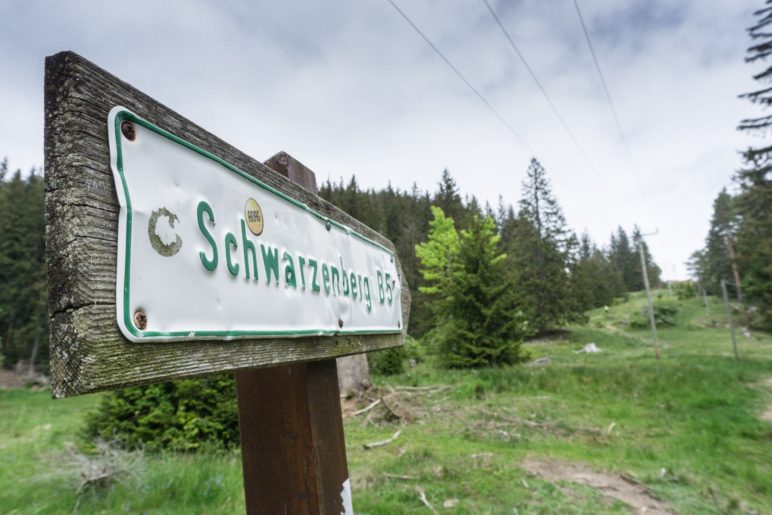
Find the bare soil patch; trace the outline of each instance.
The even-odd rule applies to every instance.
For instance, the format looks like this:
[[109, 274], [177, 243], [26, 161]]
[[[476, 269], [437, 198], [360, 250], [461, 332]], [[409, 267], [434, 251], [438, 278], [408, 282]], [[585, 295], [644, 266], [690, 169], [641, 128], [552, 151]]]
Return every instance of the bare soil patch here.
[[[772, 405], [768, 405], [760, 416], [760, 420], [767, 422], [772, 422]], [[760, 383], [761, 387], [766, 389], [772, 391], [772, 378], [769, 378]]]
[[628, 505], [639, 513], [656, 514], [673, 514], [668, 504], [657, 498], [642, 484], [630, 478], [614, 473], [595, 471], [584, 465], [571, 463], [555, 460], [543, 460], [529, 457], [524, 460], [521, 467], [528, 472], [553, 482], [560, 481], [568, 481], [585, 485], [595, 488], [605, 497], [611, 500], [620, 501]]
[[15, 371], [2, 368], [0, 368], [0, 389], [17, 389], [24, 388], [30, 378], [24, 373], [19, 373]]

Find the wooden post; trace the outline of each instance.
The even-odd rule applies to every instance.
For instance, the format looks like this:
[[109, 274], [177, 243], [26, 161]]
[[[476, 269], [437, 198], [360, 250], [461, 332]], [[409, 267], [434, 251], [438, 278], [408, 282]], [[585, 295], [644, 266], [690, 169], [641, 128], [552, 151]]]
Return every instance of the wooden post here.
[[652, 332], [654, 346], [656, 359], [660, 360], [660, 352], [656, 329], [656, 324], [654, 316], [652, 299], [647, 271], [646, 262], [642, 240], [639, 244], [639, 250], [644, 284], [647, 296], [647, 301], [648, 315]]
[[239, 372], [236, 374], [246, 510], [248, 514], [267, 513], [330, 514], [351, 513], [350, 493], [335, 359]]
[[739, 357], [735, 333], [731, 311], [729, 303], [727, 290], [726, 285], [726, 281], [723, 279], [721, 279], [721, 285], [723, 297], [724, 304], [732, 342], [735, 359], [737, 361], [739, 361]]
[[713, 325], [715, 324], [714, 320], [713, 320], [706, 293], [700, 282], [698, 282], [698, 289], [704, 303], [707, 317], [710, 324]]
[[[279, 513], [328, 514], [351, 513], [351, 507], [337, 370], [335, 358], [321, 361], [287, 365], [266, 369], [249, 370], [236, 373], [245, 497], [247, 513]], [[309, 191], [318, 193], [314, 173], [283, 151], [267, 161], [267, 165]]]
[[734, 248], [732, 243], [731, 236], [727, 235], [726, 238], [726, 243], [734, 280], [736, 290], [737, 300], [742, 302], [742, 298], [741, 283], [739, 273], [736, 262]]

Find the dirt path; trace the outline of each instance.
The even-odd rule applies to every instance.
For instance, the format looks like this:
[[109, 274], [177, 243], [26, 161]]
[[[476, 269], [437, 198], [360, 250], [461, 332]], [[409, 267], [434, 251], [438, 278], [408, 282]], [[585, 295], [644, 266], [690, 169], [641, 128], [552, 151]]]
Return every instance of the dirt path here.
[[549, 481], [568, 481], [593, 487], [599, 491], [601, 495], [611, 500], [620, 501], [628, 505], [639, 513], [656, 514], [673, 514], [668, 504], [658, 499], [641, 483], [617, 474], [605, 472], [597, 472], [584, 465], [565, 462], [557, 460], [544, 460], [529, 457], [524, 460], [521, 466], [526, 471], [539, 476]]

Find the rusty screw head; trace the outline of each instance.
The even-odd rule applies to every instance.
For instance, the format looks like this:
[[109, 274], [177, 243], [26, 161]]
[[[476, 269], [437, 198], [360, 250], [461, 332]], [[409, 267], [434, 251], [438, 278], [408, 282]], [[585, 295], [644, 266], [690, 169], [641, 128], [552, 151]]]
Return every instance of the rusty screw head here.
[[128, 140], [132, 141], [135, 139], [136, 135], [134, 127], [132, 123], [124, 120], [121, 124], [121, 132]]
[[339, 328], [343, 328], [344, 323], [342, 319], [339, 319], [338, 322]]
[[136, 327], [140, 330], [145, 330], [147, 326], [147, 317], [146, 313], [142, 310], [138, 309], [134, 314], [133, 320]]

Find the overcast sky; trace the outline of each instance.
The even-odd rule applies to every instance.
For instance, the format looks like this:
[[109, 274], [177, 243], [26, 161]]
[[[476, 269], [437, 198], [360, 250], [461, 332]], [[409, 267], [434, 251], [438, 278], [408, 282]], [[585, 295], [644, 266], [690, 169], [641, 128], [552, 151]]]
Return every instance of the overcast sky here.
[[570, 225], [604, 244], [617, 224], [660, 232], [649, 240], [655, 258], [670, 276], [685, 277], [684, 260], [703, 243], [714, 198], [741, 163], [737, 151], [755, 142], [734, 130], [739, 119], [759, 112], [736, 95], [752, 88], [754, 67], [743, 62], [753, 10], [761, 6], [761, 0], [583, 0], [579, 1], [629, 145], [632, 162], [627, 158], [571, 0], [490, 1], [589, 158], [589, 162], [566, 133], [499, 29], [482, 0], [394, 0], [527, 142], [527, 149], [480, 101], [385, 0], [299, 1], [18, 1], [0, 0], [0, 157], [7, 156], [13, 169], [43, 164], [43, 57], [72, 49], [261, 161], [284, 149], [314, 170], [319, 180], [355, 176], [364, 187], [400, 186], [434, 190], [443, 169], [448, 168], [463, 192], [495, 205], [500, 194], [507, 203], [516, 203], [532, 151], [543, 162]]

